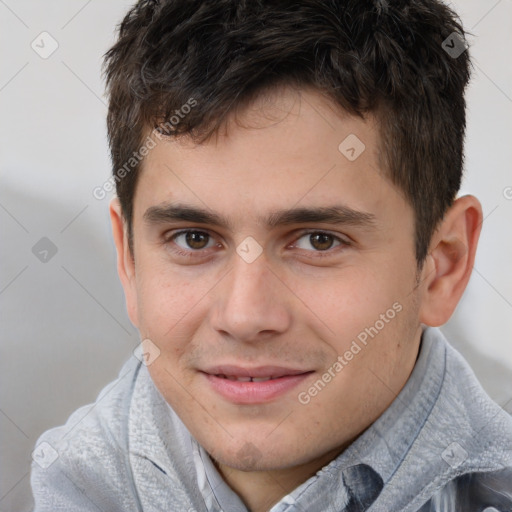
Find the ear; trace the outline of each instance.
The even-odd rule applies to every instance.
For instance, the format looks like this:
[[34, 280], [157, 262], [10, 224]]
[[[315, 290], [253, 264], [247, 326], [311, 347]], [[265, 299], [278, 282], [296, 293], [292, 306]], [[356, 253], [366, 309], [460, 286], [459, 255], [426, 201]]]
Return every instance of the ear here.
[[472, 272], [477, 246], [483, 220], [481, 204], [476, 197], [468, 195], [457, 199], [447, 212], [432, 239], [429, 252], [421, 273], [421, 291], [420, 322], [430, 326], [439, 326], [447, 322], [453, 313], [466, 287]]
[[113, 236], [117, 252], [117, 269], [124, 291], [128, 314], [133, 325], [138, 328], [137, 292], [135, 274], [135, 264], [133, 256], [129, 246], [127, 226], [122, 211], [119, 199], [116, 197], [111, 200], [109, 207]]

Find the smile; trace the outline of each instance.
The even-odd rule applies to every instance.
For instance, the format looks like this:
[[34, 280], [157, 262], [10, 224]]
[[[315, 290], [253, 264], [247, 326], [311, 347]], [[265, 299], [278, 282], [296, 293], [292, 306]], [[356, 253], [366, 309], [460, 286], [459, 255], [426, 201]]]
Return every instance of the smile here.
[[217, 374], [219, 375], [214, 375], [219, 378], [224, 378], [232, 381], [247, 382], [264, 382], [270, 380], [274, 380], [281, 377], [258, 377], [234, 376], [228, 375], [228, 376], [221, 374]]
[[310, 370], [301, 370], [270, 366], [251, 369], [231, 366], [222, 366], [199, 372], [205, 378], [207, 386], [217, 395], [231, 403], [239, 405], [260, 404], [271, 402], [283, 397], [300, 384], [314, 372]]

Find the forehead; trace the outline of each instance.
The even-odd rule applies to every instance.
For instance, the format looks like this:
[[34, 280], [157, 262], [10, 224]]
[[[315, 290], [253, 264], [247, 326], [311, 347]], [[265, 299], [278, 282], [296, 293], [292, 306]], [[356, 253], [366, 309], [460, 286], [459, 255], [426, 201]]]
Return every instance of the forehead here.
[[371, 116], [365, 119], [348, 115], [316, 91], [284, 88], [270, 94], [262, 95], [249, 105], [230, 116], [225, 124], [210, 139], [198, 144], [187, 136], [160, 140], [147, 156], [141, 170], [134, 205], [140, 216], [148, 207], [171, 201], [178, 201], [215, 211], [223, 210], [226, 214], [262, 219], [271, 211], [300, 206], [331, 206], [336, 203], [369, 213], [385, 204], [400, 200], [400, 195], [379, 166], [379, 136], [376, 120]]

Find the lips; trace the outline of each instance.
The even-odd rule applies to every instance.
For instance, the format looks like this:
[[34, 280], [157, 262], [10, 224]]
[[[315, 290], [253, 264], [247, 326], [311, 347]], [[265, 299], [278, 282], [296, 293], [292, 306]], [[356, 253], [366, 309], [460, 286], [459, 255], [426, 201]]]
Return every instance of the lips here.
[[208, 368], [202, 372], [212, 390], [230, 402], [237, 404], [255, 404], [273, 401], [290, 391], [309, 376], [313, 371], [275, 366], [263, 366], [252, 368], [225, 365]]
[[221, 377], [240, 379], [245, 378], [257, 379], [261, 378], [270, 379], [275, 379], [280, 377], [297, 375], [308, 372], [311, 370], [303, 369], [290, 368], [268, 365], [251, 368], [232, 365], [219, 365], [204, 370], [204, 373]]
[[278, 377], [256, 377], [236, 376], [230, 375], [216, 374], [218, 375], [214, 375], [219, 378], [223, 378], [234, 381], [243, 382], [263, 382], [269, 380], [273, 380], [276, 378], [280, 378]]

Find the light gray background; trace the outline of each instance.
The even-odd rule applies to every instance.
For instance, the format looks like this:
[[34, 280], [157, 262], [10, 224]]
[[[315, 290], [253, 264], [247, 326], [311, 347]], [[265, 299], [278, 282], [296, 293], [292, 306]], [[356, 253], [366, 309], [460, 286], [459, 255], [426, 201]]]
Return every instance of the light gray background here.
[[[100, 73], [101, 57], [114, 41], [114, 29], [130, 5], [129, 1], [72, 0], [32, 1], [0, 0], [0, 173], [1, 268], [0, 275], [1, 335], [0, 440], [0, 511], [29, 511], [32, 504], [29, 483], [29, 464], [35, 441], [44, 430], [62, 423], [78, 407], [94, 400], [101, 388], [113, 379], [138, 342], [138, 335], [127, 318], [122, 291], [116, 274], [114, 249], [107, 211], [109, 197], [100, 201], [92, 197], [92, 190], [109, 178], [110, 170], [105, 125], [106, 105]], [[459, 0], [453, 4], [474, 37], [469, 40], [475, 68], [468, 96], [467, 172], [462, 191], [477, 194], [483, 205], [485, 219], [475, 269], [467, 290], [454, 316], [443, 330], [471, 364], [486, 389], [500, 405], [512, 410], [512, 229], [512, 67], [509, 60], [512, 43], [512, 0]], [[42, 59], [30, 46], [43, 30], [49, 32], [60, 46], [48, 59]], [[42, 237], [48, 237], [59, 250], [46, 264], [38, 260], [31, 249]]]

